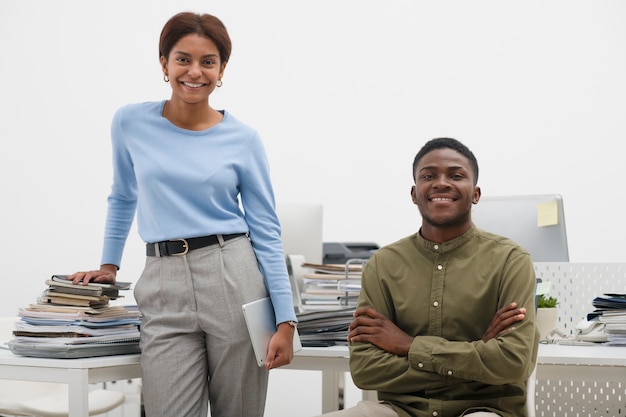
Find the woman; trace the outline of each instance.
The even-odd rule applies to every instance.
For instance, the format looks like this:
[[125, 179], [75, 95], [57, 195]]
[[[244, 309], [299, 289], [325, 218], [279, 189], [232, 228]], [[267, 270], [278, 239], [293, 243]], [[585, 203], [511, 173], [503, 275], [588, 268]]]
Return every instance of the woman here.
[[[265, 151], [258, 133], [225, 111], [217, 111], [209, 105], [210, 94], [220, 85], [231, 51], [231, 40], [221, 20], [207, 14], [181, 13], [172, 17], [161, 30], [159, 53], [164, 81], [170, 83], [172, 92], [170, 100], [127, 105], [116, 111], [111, 128], [113, 150], [114, 180], [109, 198], [102, 260], [100, 270], [77, 272], [70, 277], [75, 282], [114, 282], [130, 227], [136, 211], [139, 235], [148, 243], [145, 268], [135, 287], [135, 297], [143, 318], [141, 328], [141, 360], [144, 404], [147, 416], [206, 416], [208, 400], [213, 416], [263, 416], [269, 370], [289, 363], [294, 355], [292, 344], [296, 319], [285, 262]], [[270, 343], [265, 369], [257, 366], [241, 310], [242, 304], [269, 295], [274, 306], [278, 329]]]

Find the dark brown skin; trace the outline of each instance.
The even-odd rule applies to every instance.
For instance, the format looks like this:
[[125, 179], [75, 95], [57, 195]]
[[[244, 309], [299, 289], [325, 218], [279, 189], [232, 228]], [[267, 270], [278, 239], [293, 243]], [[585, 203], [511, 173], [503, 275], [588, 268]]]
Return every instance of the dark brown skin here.
[[[421, 157], [415, 168], [415, 184], [411, 188], [411, 199], [418, 208], [422, 217], [420, 233], [425, 239], [441, 243], [455, 238], [466, 232], [472, 227], [471, 206], [478, 203], [482, 192], [477, 185], [471, 165], [467, 157], [451, 148], [439, 148], [430, 151]], [[373, 344], [386, 351], [402, 357], [407, 356], [415, 336], [407, 334], [386, 317], [370, 307], [361, 307], [354, 312], [354, 319], [349, 328], [348, 341], [353, 342], [365, 342]], [[517, 303], [512, 302], [495, 313], [492, 321], [481, 338], [483, 342], [505, 334], [515, 329], [514, 324], [524, 319], [527, 310], [523, 307], [518, 308]]]
[[[354, 314], [355, 318], [350, 325], [348, 338], [349, 342], [366, 342], [371, 343], [388, 352], [400, 356], [407, 356], [414, 337], [405, 333], [390, 320], [370, 307], [363, 307], [356, 310]], [[525, 307], [517, 308], [517, 303], [513, 302], [502, 308], [496, 314], [480, 340], [484, 342], [515, 330], [514, 324], [524, 319], [526, 311]]]

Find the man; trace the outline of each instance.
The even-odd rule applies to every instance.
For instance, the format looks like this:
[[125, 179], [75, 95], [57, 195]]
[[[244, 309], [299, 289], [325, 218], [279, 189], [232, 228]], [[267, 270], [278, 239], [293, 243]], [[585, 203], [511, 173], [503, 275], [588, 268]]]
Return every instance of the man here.
[[364, 267], [360, 297], [349, 334], [351, 376], [360, 389], [377, 391], [380, 402], [360, 402], [356, 407], [325, 415], [331, 416], [430, 417], [485, 416], [526, 417], [526, 380], [535, 367], [539, 336], [535, 326], [534, 293], [536, 281], [531, 257], [524, 249], [509, 239], [477, 229], [471, 221], [471, 206], [478, 203], [482, 192], [478, 186], [478, 164], [474, 155], [465, 145], [451, 138], [439, 138], [428, 141], [415, 157], [413, 168], [414, 184], [411, 188], [411, 196], [423, 219], [418, 233], [379, 249]]

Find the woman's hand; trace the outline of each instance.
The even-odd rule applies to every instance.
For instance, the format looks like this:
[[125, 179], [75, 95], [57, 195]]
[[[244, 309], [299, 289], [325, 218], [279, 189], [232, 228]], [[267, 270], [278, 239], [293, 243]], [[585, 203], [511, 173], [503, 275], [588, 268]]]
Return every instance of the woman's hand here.
[[116, 280], [117, 269], [118, 269], [116, 265], [106, 264], [101, 266], [99, 270], [95, 270], [78, 272], [68, 276], [68, 280], [70, 280], [75, 284], [81, 283], [85, 285], [91, 282], [106, 283], [111, 284], [115, 284]]
[[291, 363], [294, 354], [293, 349], [293, 341], [295, 328], [287, 323], [280, 323], [276, 332], [270, 340], [267, 356], [265, 362], [265, 369], [273, 369]]

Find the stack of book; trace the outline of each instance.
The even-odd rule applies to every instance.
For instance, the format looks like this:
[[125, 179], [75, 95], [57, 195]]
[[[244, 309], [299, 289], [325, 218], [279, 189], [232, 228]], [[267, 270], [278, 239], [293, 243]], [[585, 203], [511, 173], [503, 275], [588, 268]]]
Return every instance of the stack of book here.
[[91, 282], [85, 285], [81, 284], [74, 284], [64, 275], [54, 275], [46, 281], [48, 288], [37, 301], [40, 304], [63, 305], [68, 306], [80, 306], [96, 308], [102, 308], [108, 306], [110, 300], [114, 300], [121, 297], [120, 290], [126, 290], [130, 288], [130, 283], [124, 282], [118, 282], [114, 285], [110, 284], [94, 283]]
[[111, 301], [123, 297], [119, 292], [130, 289], [131, 284], [127, 282], [118, 282], [114, 285], [93, 283], [85, 284], [74, 284], [61, 275], [55, 275], [46, 281], [47, 289], [37, 298], [37, 302], [19, 309], [18, 315], [21, 319], [16, 322], [13, 339], [7, 344], [13, 353], [25, 356], [68, 358], [98, 356], [139, 352], [139, 330], [141, 315], [135, 306], [111, 305]]
[[302, 275], [304, 287], [301, 290], [301, 297], [303, 305], [307, 307], [307, 310], [320, 310], [335, 309], [339, 307], [344, 307], [355, 306], [357, 301], [361, 286], [361, 276], [363, 263], [356, 260], [353, 262], [349, 261], [345, 264], [322, 264], [304, 263], [302, 266], [305, 271]]
[[603, 294], [605, 295], [594, 298], [593, 305], [596, 309], [592, 314], [596, 316], [598, 321], [604, 325], [604, 332], [608, 339], [607, 344], [616, 345], [626, 345], [626, 294]]

